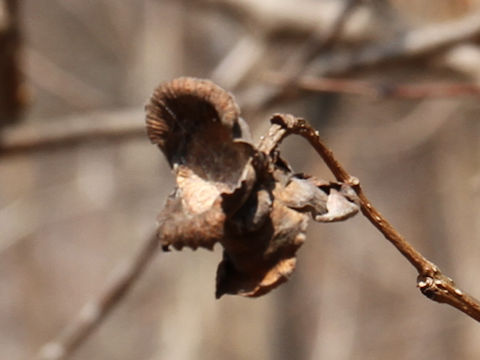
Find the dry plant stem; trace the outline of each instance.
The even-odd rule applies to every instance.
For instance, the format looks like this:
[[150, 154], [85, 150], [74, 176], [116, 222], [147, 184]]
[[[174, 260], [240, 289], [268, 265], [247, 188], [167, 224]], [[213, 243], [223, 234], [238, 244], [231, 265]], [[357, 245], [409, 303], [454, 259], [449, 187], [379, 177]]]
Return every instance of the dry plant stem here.
[[[396, 61], [406, 61], [421, 57], [426, 57], [444, 50], [444, 56], [448, 56], [450, 48], [480, 36], [480, 13], [475, 13], [460, 19], [446, 23], [432, 25], [408, 31], [401, 35], [383, 42], [366, 45], [360, 49], [321, 53], [309, 63], [304, 65], [297, 75], [310, 74], [318, 76], [329, 76], [345, 74], [354, 71], [378, 65], [386, 64]], [[295, 86], [296, 78], [287, 73], [286, 77], [283, 73], [281, 81], [275, 81], [277, 88], [273, 89], [273, 94], [269, 93], [263, 96], [257, 96], [248, 106], [251, 112], [267, 108], [280, 99], [290, 85]], [[456, 71], [465, 72], [464, 67], [454, 62], [446, 65]], [[244, 112], [247, 106], [243, 105]]]
[[[378, 98], [390, 97], [410, 99], [417, 99], [439, 97], [454, 97], [472, 95], [480, 95], [480, 86], [473, 83], [444, 83], [410, 84], [377, 83], [360, 80], [331, 78], [308, 76], [303, 76], [295, 80], [293, 85], [300, 89], [315, 92], [329, 92], [350, 94], [368, 96]], [[285, 75], [278, 73], [270, 73], [265, 76], [266, 81], [276, 84], [286, 83], [287, 79]]]
[[458, 20], [446, 23], [432, 25], [409, 31], [398, 37], [379, 44], [373, 44], [362, 49], [351, 52], [338, 52], [335, 54], [326, 54], [315, 59], [305, 72], [320, 74], [341, 74], [358, 68], [377, 65], [396, 60], [406, 60], [430, 54], [447, 48], [464, 41], [478, 37], [480, 33], [480, 13], [475, 13]]
[[305, 120], [288, 115], [275, 115], [272, 120], [273, 125], [268, 135], [273, 139], [269, 147], [273, 149], [274, 145], [273, 141], [279, 142], [289, 134], [296, 134], [305, 138], [319, 154], [332, 172], [337, 180], [349, 184], [357, 194], [363, 214], [401, 253], [416, 269], [418, 273], [417, 285], [423, 294], [434, 301], [441, 303], [446, 303], [460, 310], [480, 322], [480, 302], [455, 286], [453, 280], [442, 274], [439, 268], [427, 259], [408, 242], [383, 216], [371, 203], [364, 193], [357, 178], [351, 176], [335, 158], [332, 151], [323, 144], [318, 134]]
[[298, 59], [295, 55], [289, 60], [294, 62], [287, 65], [291, 66], [292, 76], [296, 77], [299, 74], [303, 72], [304, 64], [308, 63], [320, 52], [330, 49], [337, 41], [340, 37], [343, 30], [353, 11], [359, 4], [361, 0], [346, 0], [342, 10], [332, 24], [330, 29], [323, 37], [319, 39], [317, 34], [314, 33], [305, 43], [303, 49], [299, 49], [297, 53]]
[[142, 119], [143, 114], [141, 110], [127, 110], [112, 112], [91, 114], [84, 116], [77, 116], [56, 121], [52, 121], [34, 125], [30, 124], [24, 124], [4, 130], [0, 136], [0, 157], [4, 156], [21, 154], [40, 150], [57, 149], [63, 147], [67, 147], [80, 142], [95, 140], [115, 140], [119, 139], [145, 135], [145, 128]]
[[286, 79], [275, 91], [262, 105], [267, 107], [282, 99], [289, 91], [294, 83], [296, 78], [300, 77], [304, 72], [307, 66], [317, 54], [330, 49], [336, 42], [341, 34], [355, 7], [359, 5], [360, 0], [346, 0], [343, 8], [326, 33], [320, 38], [314, 33], [293, 56], [289, 58], [282, 72], [286, 74]]
[[77, 317], [61, 332], [57, 338], [46, 344], [41, 348], [35, 359], [38, 360], [58, 360], [68, 358], [87, 338], [93, 331], [120, 302], [132, 287], [135, 282], [141, 275], [153, 258], [159, 243], [159, 238], [156, 232], [145, 243], [137, 255], [129, 262], [118, 268], [110, 282], [97, 297], [88, 302], [81, 310]]

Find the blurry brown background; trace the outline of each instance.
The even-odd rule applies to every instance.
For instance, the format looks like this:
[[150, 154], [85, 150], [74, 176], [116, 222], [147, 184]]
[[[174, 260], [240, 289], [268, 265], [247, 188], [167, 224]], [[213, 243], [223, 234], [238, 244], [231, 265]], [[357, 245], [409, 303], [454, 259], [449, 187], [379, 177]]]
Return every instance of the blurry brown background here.
[[[313, 32], [325, 33], [341, 7], [341, 0], [199, 0], [195, 1], [113, 0], [82, 1], [78, 0], [0, 0], [0, 36], [12, 26], [20, 31], [20, 51], [9, 45], [1, 49], [2, 60], [14, 49], [14, 61], [24, 76], [24, 84], [9, 84], [24, 112], [15, 125], [17, 110], [1, 116], [14, 127], [25, 127], [43, 123], [66, 124], [120, 118], [143, 124], [143, 105], [157, 84], [183, 74], [211, 78], [239, 96], [256, 139], [267, 129], [268, 113], [288, 111], [311, 121], [347, 168], [360, 179], [373, 204], [421, 251], [470, 292], [480, 298], [480, 104], [478, 95], [452, 98], [398, 99], [318, 93], [300, 94], [261, 112], [255, 103], [269, 85], [262, 76], [269, 70], [279, 70]], [[124, 301], [71, 359], [273, 359], [478, 359], [480, 355], [480, 325], [453, 308], [428, 301], [415, 287], [416, 272], [360, 214], [349, 222], [334, 224], [310, 224], [308, 241], [298, 253], [298, 268], [288, 283], [264, 297], [255, 300], [229, 296], [214, 300], [214, 276], [221, 249], [160, 253]], [[115, 141], [88, 141], [68, 147], [0, 157], [0, 359], [27, 359], [59, 332], [88, 300], [102, 289], [116, 265], [132, 256], [155, 226], [155, 218], [174, 183], [162, 154], [143, 136]], [[380, 43], [412, 29], [458, 21], [479, 11], [479, 1], [433, 0], [364, 1], [347, 22], [346, 29], [331, 53]], [[390, 62], [341, 74], [344, 78], [393, 83], [445, 81], [480, 81], [480, 49], [477, 36], [414, 60]], [[297, 170], [331, 178], [316, 154], [300, 139], [288, 139], [281, 149]]]

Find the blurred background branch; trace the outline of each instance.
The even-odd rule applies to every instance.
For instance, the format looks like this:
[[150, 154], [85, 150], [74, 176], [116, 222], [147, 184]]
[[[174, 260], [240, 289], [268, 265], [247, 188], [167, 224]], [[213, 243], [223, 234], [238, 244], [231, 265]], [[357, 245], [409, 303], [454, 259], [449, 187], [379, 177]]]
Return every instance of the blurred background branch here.
[[19, 55], [20, 49], [20, 21], [17, 0], [1, 0], [0, 3], [0, 128], [4, 127], [5, 125], [16, 121], [26, 101], [20, 73], [20, 59]]
[[[377, 83], [352, 79], [328, 78], [324, 78], [309, 76], [304, 76], [296, 79], [291, 85], [303, 90], [314, 92], [326, 92], [350, 94], [367, 96], [379, 99], [392, 97], [410, 99], [418, 99], [436, 97], [440, 97], [475, 96], [480, 95], [480, 86], [475, 83], [441, 83], [407, 84]], [[275, 84], [287, 82], [287, 77], [280, 73], [265, 73], [265, 80]]]
[[69, 358], [72, 354], [86, 339], [94, 330], [125, 296], [153, 258], [156, 252], [160, 240], [156, 232], [145, 241], [137, 255], [129, 261], [118, 267], [111, 278], [109, 283], [102, 291], [102, 292], [84, 306], [76, 318], [68, 324], [57, 338], [46, 344], [42, 347], [37, 356], [37, 360], [59, 360]]
[[134, 137], [145, 136], [146, 132], [143, 119], [144, 115], [143, 110], [133, 109], [129, 110], [106, 112], [99, 112], [92, 114], [80, 116], [75, 116], [45, 123], [20, 125], [10, 129], [6, 129], [1, 136], [0, 147], [0, 156], [9, 155], [15, 155], [35, 151], [50, 150], [54, 150], [58, 151], [66, 147], [73, 146], [81, 142], [87, 142], [107, 140], [113, 140], [117, 141]]
[[[183, 74], [211, 79], [235, 94], [255, 135], [265, 134], [267, 114], [284, 111], [309, 119], [348, 169], [358, 176], [378, 207], [415, 246], [475, 295], [480, 293], [476, 276], [480, 254], [480, 228], [477, 215], [480, 208], [478, 93], [480, 74], [479, 0], [364, 0], [355, 5], [331, 46], [321, 47], [349, 2], [334, 0], [191, 0], [179, 1], [137, 0], [88, 2], [55, 0], [49, 2], [2, 0], [0, 8], [0, 93], [1, 142], [0, 171], [0, 358], [26, 359], [62, 329], [92, 294], [100, 293], [112, 267], [139, 247], [132, 239], [145, 238], [171, 186], [170, 170], [144, 136], [142, 106], [157, 83]], [[253, 302], [229, 297], [214, 302], [211, 278], [219, 251], [184, 256], [173, 252], [143, 275], [132, 293], [72, 358], [133, 359], [251, 358], [272, 359], [357, 359], [390, 358], [478, 359], [480, 352], [478, 324], [446, 306], [438, 307], [418, 296], [410, 281], [413, 273], [369, 225], [355, 219], [343, 225], [315, 226], [299, 256], [298, 267], [292, 281], [271, 295]], [[330, 176], [304, 144], [290, 138], [281, 147], [296, 170]], [[288, 83], [288, 94], [268, 109], [265, 100]], [[293, 62], [298, 73], [294, 80], [283, 71]], [[318, 46], [313, 58], [299, 56], [303, 51]]]

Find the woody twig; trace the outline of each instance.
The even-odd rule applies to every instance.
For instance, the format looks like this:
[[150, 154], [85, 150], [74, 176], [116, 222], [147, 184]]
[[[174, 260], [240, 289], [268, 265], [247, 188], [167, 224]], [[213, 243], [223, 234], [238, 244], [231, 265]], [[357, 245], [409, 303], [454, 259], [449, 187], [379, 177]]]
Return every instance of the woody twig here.
[[480, 322], [480, 302], [457, 287], [452, 279], [442, 273], [438, 266], [427, 259], [406, 240], [372, 204], [363, 191], [359, 180], [348, 172], [335, 157], [332, 151], [324, 145], [318, 134], [305, 120], [289, 115], [275, 115], [272, 119], [272, 126], [269, 132], [269, 137], [273, 139], [278, 143], [289, 134], [296, 134], [304, 137], [322, 158], [337, 180], [351, 186], [357, 194], [363, 215], [379, 230], [416, 269], [418, 273], [417, 286], [424, 295], [434, 301], [448, 304], [463, 312], [474, 319]]

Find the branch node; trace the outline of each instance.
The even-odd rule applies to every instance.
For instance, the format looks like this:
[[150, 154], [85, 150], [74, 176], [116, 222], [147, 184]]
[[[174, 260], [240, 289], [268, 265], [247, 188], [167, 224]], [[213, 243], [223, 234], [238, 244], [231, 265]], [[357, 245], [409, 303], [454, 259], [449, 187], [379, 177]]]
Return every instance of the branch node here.
[[[346, 183], [352, 187], [356, 187], [360, 186], [360, 181], [357, 177], [350, 175], [346, 182]], [[370, 206], [371, 208], [371, 205]]]
[[303, 120], [303, 124], [305, 121], [302, 119], [297, 118], [290, 114], [281, 114], [277, 113], [272, 116], [271, 120], [270, 120], [272, 124], [276, 124], [281, 126], [289, 131], [291, 131], [296, 127], [302, 126], [301, 125], [301, 120]]
[[417, 286], [422, 293], [423, 294], [430, 299], [433, 299], [435, 295], [435, 285], [434, 280], [432, 277], [418, 276], [417, 281]]

